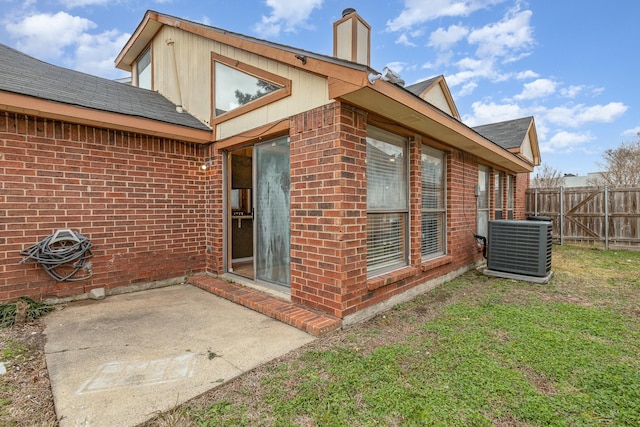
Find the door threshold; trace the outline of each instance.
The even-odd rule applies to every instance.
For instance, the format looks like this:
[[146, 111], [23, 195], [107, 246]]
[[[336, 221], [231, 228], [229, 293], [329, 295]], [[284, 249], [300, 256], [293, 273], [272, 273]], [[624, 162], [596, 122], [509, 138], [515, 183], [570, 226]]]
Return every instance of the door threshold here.
[[308, 307], [281, 299], [284, 295], [280, 292], [278, 296], [268, 295], [263, 287], [259, 290], [248, 288], [238, 283], [232, 283], [236, 276], [232, 276], [225, 282], [224, 276], [213, 276], [206, 274], [190, 276], [188, 283], [211, 293], [285, 323], [315, 336], [321, 336], [341, 328], [342, 324], [341, 319], [328, 314], [319, 312]]
[[286, 301], [291, 301], [291, 297], [289, 288], [264, 282], [256, 282], [245, 277], [230, 272], [218, 276], [222, 278], [241, 285], [270, 295]]

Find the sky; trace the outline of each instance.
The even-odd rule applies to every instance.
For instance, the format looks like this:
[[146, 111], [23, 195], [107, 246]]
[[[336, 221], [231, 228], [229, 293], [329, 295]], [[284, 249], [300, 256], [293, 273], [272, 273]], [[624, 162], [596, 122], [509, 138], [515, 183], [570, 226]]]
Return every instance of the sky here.
[[345, 8], [352, 7], [371, 25], [371, 66], [381, 72], [385, 65], [401, 75], [408, 85], [438, 75], [444, 75], [464, 124], [474, 126], [534, 115], [543, 163], [563, 174], [583, 175], [601, 170], [604, 150], [617, 148], [622, 142], [638, 140], [640, 129], [640, 39], [640, 0], [249, 0], [220, 1], [154, 0], [0, 0], [0, 42], [43, 61], [110, 79], [125, 77], [114, 65], [114, 60], [149, 9], [212, 26], [327, 55], [333, 54], [332, 26]]

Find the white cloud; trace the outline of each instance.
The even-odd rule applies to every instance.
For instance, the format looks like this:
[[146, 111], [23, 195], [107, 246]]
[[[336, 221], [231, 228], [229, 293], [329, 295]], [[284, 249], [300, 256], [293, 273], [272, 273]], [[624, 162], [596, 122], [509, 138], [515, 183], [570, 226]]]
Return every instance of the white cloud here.
[[129, 39], [130, 34], [122, 33], [117, 30], [104, 31], [98, 34], [91, 34], [89, 31], [97, 27], [95, 23], [85, 18], [71, 15], [65, 12], [58, 12], [54, 14], [43, 13], [27, 16], [4, 25], [11, 37], [17, 40], [16, 45], [17, 49], [41, 59], [51, 61], [79, 71], [108, 78], [122, 77], [124, 73], [114, 68], [114, 59]]
[[545, 119], [554, 124], [569, 127], [576, 127], [581, 126], [587, 123], [608, 123], [613, 121], [627, 111], [628, 107], [620, 102], [611, 102], [605, 105], [586, 106], [582, 104], [570, 106], [562, 106], [549, 109], [544, 112]]
[[502, 2], [506, 0], [432, 0], [428, 1], [420, 0], [404, 0], [404, 8], [400, 15], [388, 21], [387, 26], [387, 31], [402, 31], [420, 24], [442, 17], [467, 16], [473, 12]]
[[322, 6], [324, 0], [296, 0], [294, 3], [289, 0], [266, 0], [266, 5], [272, 9], [270, 16], [262, 16], [261, 21], [254, 26], [254, 30], [262, 37], [277, 37], [281, 31], [288, 32], [295, 32], [298, 27], [307, 27], [306, 22], [313, 10]]
[[462, 97], [465, 96], [470, 95], [478, 86], [479, 85], [475, 82], [469, 82], [464, 85], [458, 93], [458, 96]]
[[516, 74], [515, 78], [519, 80], [524, 80], [534, 78], [538, 78], [539, 74], [531, 70], [525, 70], [527, 71], [520, 72]]
[[407, 46], [414, 47], [416, 46], [416, 44], [410, 41], [407, 34], [406, 33], [402, 33], [396, 40], [395, 43]]
[[540, 148], [541, 152], [554, 153], [568, 153], [573, 151], [578, 147], [587, 142], [591, 141], [595, 138], [590, 132], [574, 133], [560, 130], [547, 141], [541, 143]]
[[444, 66], [448, 66], [451, 62], [453, 58], [454, 54], [452, 51], [446, 51], [442, 52], [438, 52], [436, 59], [435, 66], [440, 67]]
[[28, 16], [18, 22], [6, 24], [5, 28], [12, 38], [18, 39], [17, 48], [26, 53], [42, 58], [59, 58], [66, 47], [75, 43], [81, 35], [96, 27], [95, 23], [87, 19], [70, 15], [65, 12], [58, 12], [54, 14], [36, 14]]
[[499, 79], [499, 74], [495, 69], [495, 65], [493, 59], [489, 58], [478, 59], [470, 58], [464, 58], [459, 61], [456, 64], [460, 71], [447, 77], [448, 84], [452, 87], [460, 84], [464, 84], [470, 81], [480, 79], [480, 78], [494, 80]]
[[95, 35], [83, 34], [78, 41], [78, 46], [75, 53], [76, 70], [95, 75], [112, 78], [121, 76], [125, 73], [114, 68], [114, 61], [117, 55], [130, 37], [130, 34], [123, 34], [114, 30]]
[[560, 92], [562, 96], [569, 98], [575, 98], [578, 94], [584, 90], [584, 86], [572, 85], [571, 85], [567, 88], [562, 88]]
[[112, 2], [112, 0], [61, 0], [60, 3], [67, 8], [79, 7], [99, 5], [103, 5]]
[[514, 99], [519, 100], [526, 100], [544, 97], [552, 94], [556, 91], [557, 83], [549, 79], [538, 79], [531, 82], [524, 84], [524, 88], [522, 92], [514, 97]]
[[483, 124], [499, 122], [510, 120], [522, 117], [526, 115], [521, 107], [517, 104], [497, 104], [493, 102], [487, 103], [477, 101], [472, 104], [473, 115], [463, 117], [463, 121], [469, 126], [477, 126]]
[[640, 136], [640, 126], [626, 130], [622, 133], [622, 136]]
[[533, 12], [529, 10], [518, 12], [511, 11], [502, 21], [490, 24], [478, 29], [471, 31], [468, 37], [469, 44], [478, 44], [476, 54], [480, 57], [492, 57], [510, 55], [520, 50], [528, 48], [534, 43], [530, 21]]
[[468, 35], [469, 31], [466, 27], [456, 25], [452, 25], [447, 29], [439, 28], [430, 35], [429, 41], [428, 45], [441, 50], [449, 48]]
[[411, 39], [419, 37], [424, 35], [424, 28], [420, 28], [415, 30], [402, 33], [396, 40], [396, 44], [402, 44], [406, 46], [413, 47], [418, 46]]

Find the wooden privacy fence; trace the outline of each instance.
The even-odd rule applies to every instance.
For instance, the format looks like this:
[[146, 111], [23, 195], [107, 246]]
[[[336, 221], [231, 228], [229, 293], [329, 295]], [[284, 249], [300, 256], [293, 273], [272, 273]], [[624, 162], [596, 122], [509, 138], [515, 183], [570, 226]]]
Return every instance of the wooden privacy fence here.
[[566, 188], [561, 187], [553, 189], [540, 189], [536, 188], [528, 189], [526, 193], [526, 216], [547, 216], [553, 220], [553, 238], [561, 244], [570, 243], [603, 246], [607, 249], [612, 247], [619, 248], [640, 249], [640, 188], [610, 188], [606, 187]]

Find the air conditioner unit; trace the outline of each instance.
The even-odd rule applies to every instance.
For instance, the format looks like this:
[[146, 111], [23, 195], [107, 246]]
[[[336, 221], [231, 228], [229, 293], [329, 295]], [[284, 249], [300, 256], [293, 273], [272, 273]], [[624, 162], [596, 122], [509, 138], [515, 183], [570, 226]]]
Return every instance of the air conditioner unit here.
[[552, 223], [548, 221], [541, 221], [497, 220], [489, 221], [487, 268], [494, 271], [511, 273], [520, 275], [542, 277], [549, 275], [551, 271], [552, 245]]

